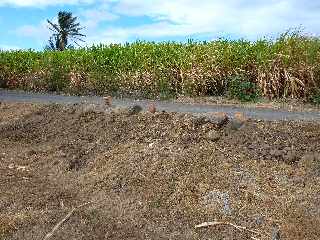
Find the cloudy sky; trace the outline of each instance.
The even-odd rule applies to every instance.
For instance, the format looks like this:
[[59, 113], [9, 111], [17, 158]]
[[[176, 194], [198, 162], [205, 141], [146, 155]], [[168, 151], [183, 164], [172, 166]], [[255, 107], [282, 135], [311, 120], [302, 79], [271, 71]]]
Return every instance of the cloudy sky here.
[[220, 37], [233, 38], [243, 38], [253, 40], [263, 37], [272, 37], [288, 29], [302, 26], [307, 33], [315, 35], [320, 35], [320, 0], [246, 0], [119, 0], [0, 0], [0, 48], [5, 49], [28, 48], [43, 49], [50, 34], [47, 28], [46, 19], [54, 20], [59, 10], [71, 11], [78, 17], [82, 25], [86, 27], [84, 32], [87, 36], [85, 44], [106, 43], [120, 43], [134, 41], [138, 39], [143, 40], [161, 41], [165, 40], [184, 41], [189, 38], [197, 40], [212, 40]]

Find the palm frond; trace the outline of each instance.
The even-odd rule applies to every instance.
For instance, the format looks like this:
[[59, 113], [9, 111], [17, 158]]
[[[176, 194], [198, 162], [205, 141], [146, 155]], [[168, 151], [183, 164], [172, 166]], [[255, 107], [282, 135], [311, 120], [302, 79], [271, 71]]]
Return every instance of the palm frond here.
[[56, 41], [56, 48], [62, 51], [66, 48], [70, 47], [72, 45], [68, 45], [68, 39], [70, 38], [76, 45], [81, 46], [76, 41], [85, 42], [82, 38], [87, 36], [79, 32], [84, 28], [80, 26], [80, 23], [76, 21], [79, 18], [72, 16], [71, 12], [60, 11], [58, 14], [58, 24], [54, 23], [49, 20], [46, 21], [49, 23], [49, 29], [57, 35], [55, 36], [53, 35], [49, 40], [49, 46], [54, 46], [53, 37]]
[[[46, 21], [50, 24], [49, 29], [52, 31], [60, 32], [60, 29], [58, 25], [53, 23], [49, 20]], [[52, 28], [50, 28], [51, 25]]]

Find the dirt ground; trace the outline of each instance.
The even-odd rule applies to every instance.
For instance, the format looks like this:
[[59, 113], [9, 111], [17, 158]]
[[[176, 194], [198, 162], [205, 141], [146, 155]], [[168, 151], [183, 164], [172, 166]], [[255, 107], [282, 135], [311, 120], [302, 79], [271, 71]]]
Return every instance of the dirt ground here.
[[[10, 104], [0, 103], [0, 239], [86, 239], [153, 239], [202, 239], [206, 240], [231, 239], [320, 239], [320, 122], [258, 122], [249, 120], [238, 130], [234, 130], [231, 123], [221, 127], [205, 118], [198, 118], [183, 114], [161, 113], [143, 113], [133, 114], [129, 109], [106, 111], [100, 106], [71, 105], [67, 106], [52, 105]], [[227, 223], [203, 228], [195, 228], [199, 223], [217, 221]], [[44, 237], [56, 227], [49, 238]], [[247, 228], [235, 228], [228, 223]]]

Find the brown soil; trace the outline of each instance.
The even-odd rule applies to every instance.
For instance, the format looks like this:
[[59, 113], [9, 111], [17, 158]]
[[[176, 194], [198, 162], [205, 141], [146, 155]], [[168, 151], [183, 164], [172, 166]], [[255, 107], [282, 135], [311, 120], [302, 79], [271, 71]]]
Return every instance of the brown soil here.
[[[50, 239], [185, 239], [251, 239], [272, 239], [273, 232], [278, 228], [282, 239], [320, 239], [320, 123], [310, 122], [257, 122], [249, 120], [239, 130], [233, 130], [231, 123], [220, 128], [206, 119], [179, 114], [157, 113], [134, 113], [126, 110], [103, 111], [100, 107], [79, 105], [69, 106], [51, 105], [7, 104], [1, 103], [0, 111], [0, 239], [44, 239], [47, 233], [75, 207], [73, 214], [55, 231]], [[260, 235], [236, 229], [229, 225], [219, 225], [195, 230], [195, 225], [214, 220], [228, 222], [257, 231]]]

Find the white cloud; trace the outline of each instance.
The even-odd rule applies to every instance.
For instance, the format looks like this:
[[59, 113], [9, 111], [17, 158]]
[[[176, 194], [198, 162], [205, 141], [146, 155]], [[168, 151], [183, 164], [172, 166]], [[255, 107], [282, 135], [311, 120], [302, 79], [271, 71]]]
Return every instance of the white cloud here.
[[[302, 25], [311, 31], [318, 31], [319, 21], [318, 13], [320, 8], [320, 3], [305, 3], [295, 0], [246, 1], [242, 0], [226, 0], [222, 1], [214, 0], [204, 0], [200, 1], [190, 0], [138, 0], [119, 0], [115, 8], [116, 12], [123, 15], [136, 16], [147, 16], [157, 21], [164, 22], [168, 22], [168, 24], [163, 24], [153, 31], [154, 36], [170, 36], [175, 33], [178, 36], [185, 36], [185, 35], [209, 33], [215, 34], [223, 32], [249, 38], [254, 38], [281, 32], [291, 27], [296, 27]], [[157, 25], [152, 24], [148, 26], [146, 24], [141, 31], [141, 36], [149, 35], [151, 28]]]
[[48, 28], [48, 25], [46, 21], [44, 20], [37, 25], [24, 25], [20, 27], [13, 31], [12, 32], [19, 37], [28, 38], [34, 39], [34, 42], [38, 45], [36, 46], [41, 46], [41, 48], [46, 45], [47, 42], [51, 34], [52, 34]]
[[39, 23], [41, 24], [35, 25], [24, 25], [14, 30], [14, 33], [19, 36], [26, 37], [30, 37], [40, 39], [47, 39], [50, 35], [50, 30], [48, 29], [48, 25], [46, 21], [44, 20]]
[[[87, 27], [83, 31], [87, 36], [86, 40], [88, 45], [95, 43], [109, 43], [124, 42], [135, 39], [150, 39], [178, 37], [185, 37], [205, 35], [212, 39], [221, 36], [234, 36], [254, 39], [265, 36], [269, 37], [274, 36], [293, 27], [304, 26], [307, 33], [320, 34], [320, 19], [319, 15], [320, 1], [278, 0], [222, 0], [108, 0], [4, 0], [0, 1], [0, 6], [4, 4], [13, 4], [19, 6], [42, 6], [60, 4], [78, 4], [91, 3], [90, 8], [82, 6], [75, 14], [79, 19], [81, 25]], [[42, 22], [38, 25], [25, 25], [15, 31], [20, 36], [26, 36], [41, 39], [42, 43], [48, 39], [49, 35], [47, 28]], [[133, 24], [132, 19], [137, 19], [139, 23]], [[151, 21], [140, 22], [145, 17]], [[113, 24], [119, 18], [121, 23]]]
[[[74, 15], [79, 17], [79, 23], [85, 28], [80, 32], [86, 34], [89, 38], [84, 38], [89, 46], [90, 45], [101, 42], [103, 36], [103, 42], [109, 43], [122, 42], [123, 38], [114, 35], [109, 37], [101, 33], [99, 34], [98, 28], [100, 23], [105, 22], [111, 22], [118, 19], [120, 17], [116, 14], [112, 13], [109, 4], [106, 2], [97, 7], [87, 8], [79, 8], [77, 12]], [[32, 38], [38, 43], [38, 46], [42, 46], [45, 45], [52, 33], [48, 28], [48, 24], [46, 20], [42, 20], [39, 24], [30, 24], [21, 26], [10, 32], [12, 32], [18, 36]], [[53, 17], [52, 22], [57, 22], [57, 17]]]
[[86, 45], [90, 46], [94, 44], [98, 44], [103, 43], [103, 44], [120, 43], [125, 43], [128, 39], [130, 36], [130, 31], [126, 30], [128, 29], [116, 28], [108, 28], [107, 30], [103, 31], [96, 32], [95, 34], [89, 35], [87, 37], [85, 40], [86, 40]]
[[81, 25], [82, 25], [89, 29], [96, 28], [101, 22], [112, 21], [119, 19], [119, 15], [112, 13], [109, 4], [101, 4], [98, 9], [97, 7], [88, 9], [83, 9], [79, 11], [79, 14], [81, 18], [85, 21], [81, 21]]
[[111, 12], [118, 14], [122, 17], [141, 17], [148, 16], [153, 22], [128, 27], [124, 26], [115, 27], [111, 26], [104, 30], [95, 31], [94, 37], [89, 37], [88, 43], [98, 43], [123, 42], [134, 39], [151, 39], [177, 37], [185, 37], [201, 35], [211, 36], [211, 38], [230, 35], [247, 38], [254, 40], [261, 37], [273, 37], [293, 27], [305, 26], [307, 31], [313, 33], [319, 33], [318, 25], [320, 24], [317, 10], [314, 9], [320, 9], [320, 4], [303, 4], [297, 0], [272, 0], [268, 1], [260, 0], [252, 1], [226, 0], [222, 1], [214, 0], [203, 0], [201, 1], [189, 0], [116, 0]]

